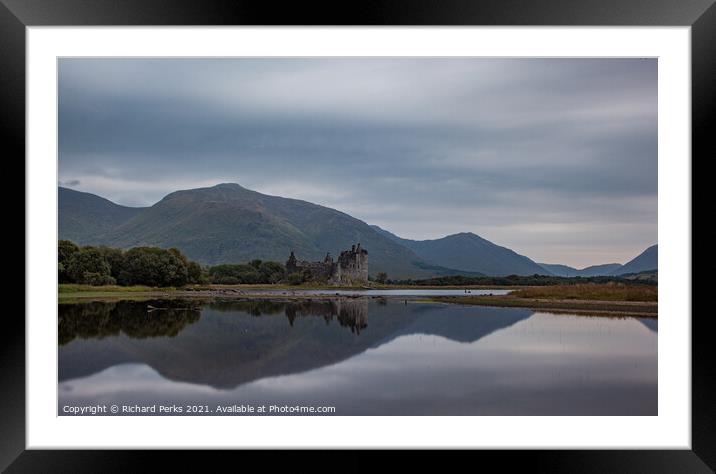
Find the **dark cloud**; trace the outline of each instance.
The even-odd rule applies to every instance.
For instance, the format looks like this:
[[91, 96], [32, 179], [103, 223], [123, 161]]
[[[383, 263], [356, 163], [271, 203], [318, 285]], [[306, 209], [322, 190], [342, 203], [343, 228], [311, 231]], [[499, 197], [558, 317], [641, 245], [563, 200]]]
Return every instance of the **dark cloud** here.
[[263, 192], [300, 198], [334, 207], [409, 238], [432, 238], [460, 231], [471, 231], [539, 260], [585, 265], [629, 258], [657, 240], [657, 63], [655, 59], [371, 59], [60, 59], [59, 76], [60, 179], [126, 205], [149, 205], [174, 190], [232, 181]]

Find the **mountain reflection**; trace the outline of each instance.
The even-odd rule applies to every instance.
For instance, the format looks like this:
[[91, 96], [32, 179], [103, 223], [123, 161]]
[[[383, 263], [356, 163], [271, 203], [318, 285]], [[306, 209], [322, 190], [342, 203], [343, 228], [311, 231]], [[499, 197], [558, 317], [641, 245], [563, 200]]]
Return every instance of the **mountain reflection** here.
[[224, 300], [205, 301], [157, 300], [144, 302], [92, 303], [60, 305], [59, 381], [88, 376], [119, 364], [144, 363], [169, 380], [209, 385], [218, 388], [231, 388], [258, 379], [301, 372], [335, 364], [404, 336], [419, 334], [438, 336], [461, 343], [471, 343], [499, 329], [508, 327], [531, 316], [534, 312], [524, 309], [463, 307], [433, 304], [406, 304], [402, 301], [364, 298], [337, 298], [294, 301], [268, 300], [232, 301]]

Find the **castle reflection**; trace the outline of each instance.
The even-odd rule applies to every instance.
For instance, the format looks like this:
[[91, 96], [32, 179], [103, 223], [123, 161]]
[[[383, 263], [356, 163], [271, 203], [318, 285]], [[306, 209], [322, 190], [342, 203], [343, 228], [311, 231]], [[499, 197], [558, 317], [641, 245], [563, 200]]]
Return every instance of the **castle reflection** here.
[[315, 301], [313, 300], [295, 303], [286, 304], [284, 312], [292, 327], [296, 318], [307, 317], [322, 316], [328, 325], [335, 317], [341, 326], [348, 327], [353, 333], [360, 334], [361, 329], [366, 328], [368, 323], [368, 300], [363, 298], [358, 299], [339, 299], [324, 301]]

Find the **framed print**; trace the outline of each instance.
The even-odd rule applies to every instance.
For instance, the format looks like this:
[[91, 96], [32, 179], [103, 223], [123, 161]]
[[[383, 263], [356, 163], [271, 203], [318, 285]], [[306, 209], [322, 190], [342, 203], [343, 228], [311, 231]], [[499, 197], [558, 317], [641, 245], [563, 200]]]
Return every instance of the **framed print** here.
[[253, 2], [141, 2], [1, 1], [4, 123], [8, 156], [25, 156], [25, 320], [16, 317], [4, 348], [2, 466], [10, 472], [41, 471], [64, 465], [73, 472], [145, 462], [150, 453], [127, 458], [124, 450], [229, 449], [462, 449], [509, 464], [523, 462], [546, 471], [603, 470], [709, 472], [714, 468], [713, 381], [706, 318], [692, 315], [692, 169], [695, 155], [705, 155], [713, 116], [715, 6], [710, 2], [572, 2], [477, 3], [371, 2], [346, 17], [315, 5], [272, 10]]

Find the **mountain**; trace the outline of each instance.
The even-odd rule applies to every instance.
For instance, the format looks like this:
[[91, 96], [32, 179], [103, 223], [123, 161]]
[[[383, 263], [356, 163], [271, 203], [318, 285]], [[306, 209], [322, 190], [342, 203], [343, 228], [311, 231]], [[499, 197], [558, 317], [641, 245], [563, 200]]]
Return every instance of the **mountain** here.
[[556, 264], [538, 263], [545, 271], [544, 273], [551, 274], [556, 276], [565, 277], [574, 277], [579, 276], [580, 270], [566, 265]]
[[99, 196], [62, 187], [58, 187], [58, 199], [59, 235], [61, 239], [67, 239], [82, 245], [96, 243], [100, 235], [104, 234], [120, 225], [140, 213], [145, 208], [137, 208], [121, 206]]
[[539, 263], [539, 265], [552, 274], [556, 276], [567, 277], [583, 277], [602, 276], [609, 275], [623, 266], [617, 263], [613, 263], [590, 266], [580, 270], [566, 265], [554, 264]]
[[369, 251], [369, 264], [371, 276], [384, 271], [391, 279], [420, 278], [461, 274], [471, 276], [489, 276], [548, 274], [571, 276], [587, 276], [632, 273], [656, 269], [656, 245], [623, 267], [616, 264], [601, 265], [579, 270], [560, 265], [538, 264], [526, 257], [471, 233], [460, 233], [433, 240], [418, 241], [401, 238], [377, 226], [372, 226], [343, 212], [304, 201], [262, 194], [235, 184], [220, 184], [215, 186], [173, 192], [152, 206], [143, 208], [121, 206], [99, 196], [62, 187], [58, 189], [59, 207], [59, 239], [68, 239], [83, 245], [108, 245], [123, 248], [139, 246], [177, 247], [191, 259], [204, 264], [239, 263], [255, 259], [285, 261], [292, 249], [301, 260], [322, 260], [328, 251], [336, 258], [340, 252], [359, 242]]
[[613, 275], [620, 275], [644, 272], [650, 270], [658, 270], [658, 245], [653, 245], [645, 250], [639, 255], [622, 266], [618, 269], [612, 272]]
[[620, 269], [622, 265], [618, 263], [609, 263], [607, 264], [596, 265], [590, 266], [585, 268], [580, 271], [580, 276], [588, 277], [593, 276], [603, 276], [612, 274]]
[[491, 276], [544, 274], [545, 269], [530, 259], [507, 248], [499, 246], [473, 233], [460, 233], [433, 240], [424, 240], [420, 241], [401, 238], [377, 226], [371, 226], [379, 233], [389, 238], [410, 250], [427, 262], [465, 271], [476, 272]]
[[[117, 226], [104, 225], [83, 235], [61, 231], [60, 238], [69, 238], [83, 243], [102, 244], [123, 248], [142, 246], [177, 247], [190, 258], [204, 264], [236, 263], [258, 258], [284, 262], [293, 249], [299, 259], [322, 260], [328, 251], [336, 258], [340, 252], [359, 242], [369, 251], [370, 273], [386, 272], [390, 278], [423, 278], [446, 272], [461, 273], [440, 267], [435, 268], [420, 259], [415, 253], [378, 233], [364, 222], [336, 210], [299, 200], [266, 195], [244, 188], [237, 184], [221, 184], [211, 187], [172, 192], [151, 207], [131, 211], [133, 215], [114, 220]], [[91, 195], [86, 195], [87, 206], [91, 209], [95, 202], [104, 199]], [[91, 222], [93, 213], [84, 219]]]

